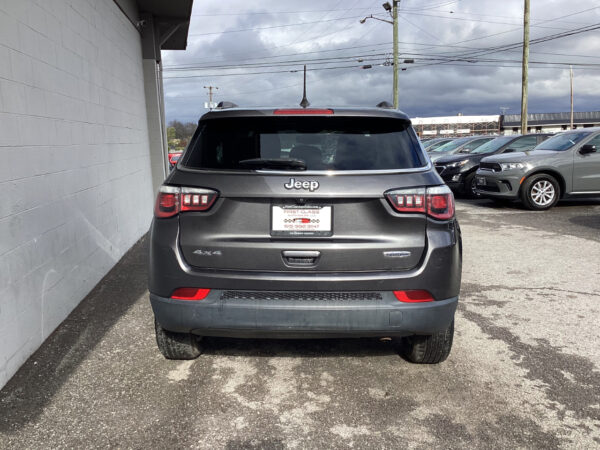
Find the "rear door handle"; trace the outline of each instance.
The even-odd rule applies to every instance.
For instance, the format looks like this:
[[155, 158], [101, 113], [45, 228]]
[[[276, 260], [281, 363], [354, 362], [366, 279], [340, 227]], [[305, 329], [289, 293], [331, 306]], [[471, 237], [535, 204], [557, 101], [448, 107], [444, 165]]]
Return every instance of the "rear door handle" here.
[[293, 251], [289, 250], [291, 251], [283, 251], [283, 256], [287, 258], [291, 257], [292, 258], [317, 258], [321, 255], [319, 251]]
[[289, 251], [283, 251], [282, 253], [284, 260], [288, 265], [293, 266], [311, 266], [315, 265], [320, 255], [320, 251], [299, 251], [291, 250]]

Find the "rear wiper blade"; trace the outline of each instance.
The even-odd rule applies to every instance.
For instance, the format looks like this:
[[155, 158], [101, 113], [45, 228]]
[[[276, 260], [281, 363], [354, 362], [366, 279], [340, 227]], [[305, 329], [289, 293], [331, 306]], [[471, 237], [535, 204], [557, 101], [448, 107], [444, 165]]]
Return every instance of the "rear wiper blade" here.
[[239, 161], [239, 165], [250, 168], [261, 169], [280, 169], [297, 170], [302, 171], [307, 169], [305, 161], [297, 159], [269, 159], [255, 158], [253, 159], [248, 159]]

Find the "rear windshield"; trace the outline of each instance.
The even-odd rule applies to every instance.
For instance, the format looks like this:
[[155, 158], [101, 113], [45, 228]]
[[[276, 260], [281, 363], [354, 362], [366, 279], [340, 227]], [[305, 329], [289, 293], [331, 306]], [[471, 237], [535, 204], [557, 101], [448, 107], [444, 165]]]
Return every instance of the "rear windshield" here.
[[592, 132], [572, 132], [568, 133], [565, 133], [554, 136], [546, 140], [540, 144], [536, 148], [536, 150], [543, 150], [564, 151], [570, 148], [589, 135]]
[[251, 117], [208, 120], [201, 122], [183, 160], [183, 165], [190, 168], [225, 170], [251, 170], [241, 162], [254, 159], [275, 160], [299, 160], [304, 162], [307, 170], [386, 170], [418, 168], [427, 165], [417, 138], [409, 123], [397, 119], [354, 117]]

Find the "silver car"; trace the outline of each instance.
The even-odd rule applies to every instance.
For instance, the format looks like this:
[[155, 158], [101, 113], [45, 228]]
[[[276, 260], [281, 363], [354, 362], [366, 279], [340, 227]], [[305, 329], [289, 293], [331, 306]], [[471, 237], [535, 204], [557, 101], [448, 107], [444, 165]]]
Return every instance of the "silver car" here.
[[600, 127], [569, 131], [559, 134], [539, 144], [532, 151], [509, 153], [487, 157], [482, 160], [479, 169], [476, 173], [476, 184], [477, 192], [487, 197], [499, 199], [519, 199], [531, 210], [545, 210], [551, 208], [560, 198], [579, 196], [600, 196]]

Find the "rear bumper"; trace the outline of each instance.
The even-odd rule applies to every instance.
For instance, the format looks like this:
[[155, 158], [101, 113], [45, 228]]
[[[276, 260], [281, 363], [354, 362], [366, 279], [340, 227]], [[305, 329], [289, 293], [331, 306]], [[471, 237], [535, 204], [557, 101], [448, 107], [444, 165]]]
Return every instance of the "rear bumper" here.
[[261, 300], [249, 298], [223, 299], [221, 290], [213, 290], [205, 300], [197, 301], [175, 300], [150, 294], [151, 304], [158, 323], [165, 329], [176, 332], [192, 333], [205, 336], [241, 337], [302, 338], [337, 337], [368, 337], [401, 336], [416, 334], [429, 334], [446, 329], [453, 320], [459, 297], [424, 303], [403, 303], [396, 300], [392, 292], [380, 292], [381, 299], [359, 300], [323, 300], [275, 299]]

